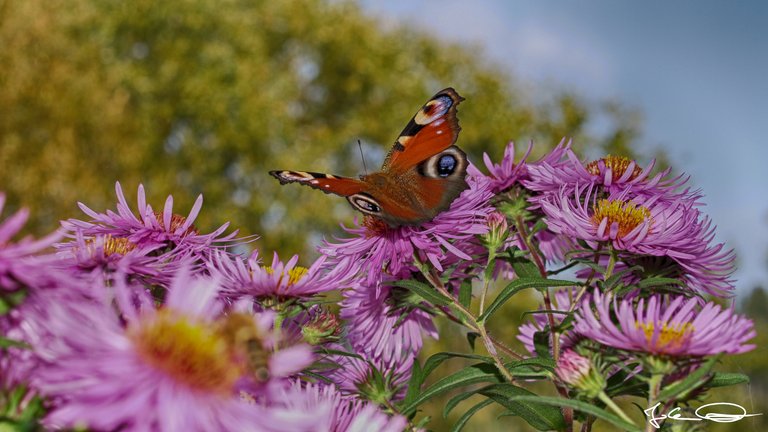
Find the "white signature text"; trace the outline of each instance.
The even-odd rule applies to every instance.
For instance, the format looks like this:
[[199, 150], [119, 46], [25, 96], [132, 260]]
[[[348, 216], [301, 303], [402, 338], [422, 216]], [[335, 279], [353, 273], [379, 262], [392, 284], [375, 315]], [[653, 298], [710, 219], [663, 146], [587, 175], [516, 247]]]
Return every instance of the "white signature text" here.
[[[656, 410], [661, 404], [661, 401], [653, 406], [643, 411], [648, 418], [649, 423], [657, 429], [659, 429], [660, 425], [659, 421], [666, 419], [680, 421], [701, 421], [706, 420], [721, 423], [726, 423], [735, 422], [747, 417], [762, 415], [762, 413], [754, 414], [748, 414], [744, 408], [737, 404], [725, 402], [719, 402], [703, 405], [696, 409], [694, 413], [695, 417], [682, 417], [681, 411], [681, 407], [675, 407], [666, 414], [657, 414]], [[713, 412], [704, 412], [706, 407], [714, 407], [717, 406], [727, 406], [736, 408], [743, 412], [734, 414]]]

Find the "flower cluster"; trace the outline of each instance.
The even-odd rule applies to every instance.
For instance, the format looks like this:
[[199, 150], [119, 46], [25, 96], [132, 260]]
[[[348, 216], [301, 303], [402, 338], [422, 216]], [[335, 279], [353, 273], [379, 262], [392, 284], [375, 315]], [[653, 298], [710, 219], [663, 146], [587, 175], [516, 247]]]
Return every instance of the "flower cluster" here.
[[[135, 212], [117, 183], [117, 209], [98, 212], [80, 203], [86, 218], [63, 221], [61, 230], [43, 238], [13, 241], [28, 217], [23, 209], [0, 222], [0, 343], [0, 401], [22, 401], [4, 411], [22, 427], [32, 417], [40, 428], [92, 430], [417, 431], [427, 422], [418, 420], [418, 406], [433, 396], [483, 382], [450, 399], [446, 412], [477, 395], [487, 398], [464, 413], [459, 424], [488, 404], [497, 403], [538, 429], [574, 430], [574, 418], [588, 431], [599, 417], [632, 429], [633, 422], [612, 399], [647, 395], [649, 407], [658, 401], [663, 383], [665, 402], [688, 402], [707, 389], [716, 357], [752, 351], [753, 323], [723, 304], [733, 293], [734, 252], [714, 242], [715, 227], [701, 209], [701, 194], [687, 186], [687, 177], [614, 156], [582, 163], [565, 139], [541, 159], [532, 161], [533, 145], [516, 161], [514, 143], [509, 143], [499, 164], [484, 154], [488, 175], [470, 163], [466, 188], [443, 213], [419, 225], [392, 226], [369, 215], [348, 229], [344, 238], [324, 242], [315, 261], [303, 267], [298, 256], [266, 258], [256, 250], [243, 257], [253, 238], [238, 238], [227, 223], [206, 234], [193, 224], [202, 208], [201, 195], [185, 217], [175, 213], [170, 195], [159, 213], [150, 206], [143, 186], [139, 186]], [[541, 304], [516, 331], [527, 354], [523, 356], [486, 325], [516, 295], [530, 289], [538, 290]], [[421, 360], [425, 336], [437, 339], [441, 329], [447, 344], [466, 338], [471, 352], [443, 352]], [[519, 386], [541, 378], [551, 381], [561, 398], [578, 399], [552, 408], [553, 397], [539, 398]], [[455, 357], [471, 364], [425, 387], [428, 375]], [[592, 408], [574, 416], [571, 409], [588, 405]], [[461, 326], [461, 333], [445, 329], [448, 322]]]

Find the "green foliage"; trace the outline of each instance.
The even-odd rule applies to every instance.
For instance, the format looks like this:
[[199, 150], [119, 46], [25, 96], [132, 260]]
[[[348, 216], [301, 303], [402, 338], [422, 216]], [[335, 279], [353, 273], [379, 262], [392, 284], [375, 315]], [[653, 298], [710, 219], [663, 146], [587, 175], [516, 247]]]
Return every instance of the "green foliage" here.
[[[203, 193], [206, 201], [197, 225], [202, 229], [213, 228], [214, 221], [229, 220], [234, 225], [263, 236], [257, 246], [297, 252], [337, 230], [339, 221], [349, 221], [352, 213], [345, 202], [301, 187], [282, 187], [266, 173], [271, 169], [308, 169], [354, 176], [362, 169], [355, 142], [361, 138], [370, 159], [380, 159], [403, 125], [429, 95], [450, 84], [468, 99], [459, 109], [463, 131], [458, 143], [476, 158], [482, 150], [498, 156], [507, 140], [537, 139], [540, 153], [564, 136], [583, 137], [583, 126], [596, 109], [567, 93], [544, 105], [526, 99], [505, 73], [468, 47], [440, 42], [407, 25], [391, 27], [363, 13], [355, 3], [310, 0], [262, 1], [209, 0], [109, 2], [96, 0], [0, 1], [0, 158], [0, 188], [9, 195], [9, 203], [30, 207], [35, 218], [29, 226], [41, 233], [53, 230], [61, 217], [83, 217], [74, 204], [79, 200], [98, 210], [114, 207], [113, 183], [120, 180], [132, 201], [137, 183], [145, 183], [153, 206], [158, 209], [168, 193], [175, 193], [176, 212], [185, 213], [198, 193]], [[620, 118], [607, 136], [624, 137], [635, 126]], [[281, 223], [290, 213], [291, 225]]]

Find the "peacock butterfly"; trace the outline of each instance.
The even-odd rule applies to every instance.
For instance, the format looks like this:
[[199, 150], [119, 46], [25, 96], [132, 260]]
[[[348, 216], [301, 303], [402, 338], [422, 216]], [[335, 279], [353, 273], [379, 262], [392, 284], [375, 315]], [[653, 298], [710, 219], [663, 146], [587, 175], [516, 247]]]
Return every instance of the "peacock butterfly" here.
[[457, 117], [457, 105], [464, 100], [453, 88], [446, 88], [435, 95], [414, 115], [398, 137], [385, 159], [381, 171], [361, 176], [357, 179], [313, 172], [295, 171], [269, 171], [283, 184], [297, 182], [325, 192], [345, 197], [355, 209], [365, 214], [382, 220], [391, 226], [415, 225], [431, 220], [438, 214], [448, 208], [453, 200], [468, 186], [465, 180], [468, 163], [466, 154], [455, 145], [460, 129]]

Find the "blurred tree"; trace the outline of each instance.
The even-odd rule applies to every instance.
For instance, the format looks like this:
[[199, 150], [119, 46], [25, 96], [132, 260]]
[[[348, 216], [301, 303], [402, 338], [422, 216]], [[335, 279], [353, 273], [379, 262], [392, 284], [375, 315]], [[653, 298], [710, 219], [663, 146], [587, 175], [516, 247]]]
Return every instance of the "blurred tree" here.
[[355, 3], [294, 0], [276, 2], [188, 0], [174, 2], [69, 0], [0, 2], [0, 188], [8, 193], [10, 204], [30, 206], [35, 219], [30, 226], [40, 232], [52, 230], [60, 218], [81, 216], [74, 203], [79, 200], [98, 210], [114, 207], [113, 182], [119, 179], [132, 200], [138, 182], [146, 185], [150, 202], [159, 207], [168, 193], [174, 193], [177, 213], [186, 213], [197, 193], [204, 193], [206, 203], [196, 225], [204, 230], [228, 220], [246, 232], [261, 234], [260, 247], [295, 252], [311, 249], [311, 243], [334, 232], [340, 221], [350, 222], [352, 211], [345, 202], [298, 186], [281, 188], [266, 172], [271, 169], [308, 169], [354, 176], [363, 169], [354, 142], [362, 139], [370, 164], [380, 159], [408, 119], [428, 97], [445, 86], [453, 86], [468, 100], [459, 108], [463, 131], [458, 143], [476, 158], [484, 150], [498, 157], [508, 139], [539, 141], [539, 154], [566, 135], [599, 145], [614, 140], [628, 150], [634, 126], [620, 118], [611, 122], [604, 137], [586, 137], [584, 127], [595, 108], [566, 93], [548, 105], [524, 98], [508, 75], [486, 61], [476, 49], [440, 42], [409, 25], [391, 26], [363, 13]]

